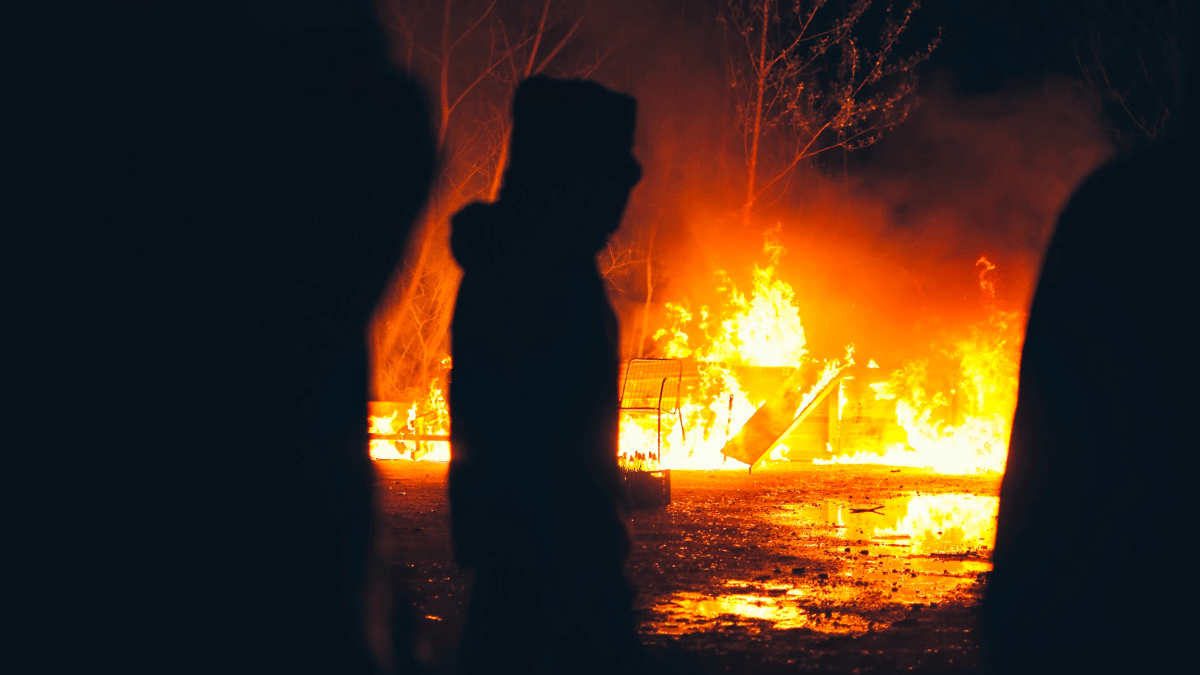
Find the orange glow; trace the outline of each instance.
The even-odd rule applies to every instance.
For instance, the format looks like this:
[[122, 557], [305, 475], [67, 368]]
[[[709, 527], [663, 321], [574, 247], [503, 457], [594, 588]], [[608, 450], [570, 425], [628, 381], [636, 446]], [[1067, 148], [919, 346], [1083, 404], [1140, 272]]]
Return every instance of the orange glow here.
[[[897, 421], [907, 434], [907, 442], [891, 444], [880, 454], [860, 449], [834, 458], [824, 463], [875, 464], [928, 468], [940, 473], [965, 474], [989, 471], [1004, 472], [1013, 415], [1017, 400], [1020, 356], [1024, 334], [1024, 317], [1021, 313], [1001, 311], [992, 307], [987, 319], [973, 325], [943, 353], [950, 358], [954, 372], [949, 388], [936, 388], [928, 359], [915, 359], [907, 362], [886, 382], [871, 384], [877, 400], [894, 400]], [[988, 274], [996, 268], [985, 256], [975, 263], [981, 267], [980, 285], [989, 306], [996, 292]]]
[[[398, 423], [399, 409], [388, 415], [368, 415], [369, 433], [373, 435], [404, 436], [409, 438], [393, 439], [382, 439], [374, 438], [369, 441], [369, 453], [373, 460], [394, 460], [399, 459], [440, 462], [448, 462], [450, 458], [449, 441], [429, 437], [448, 437], [450, 422], [449, 406], [444, 393], [443, 377], [439, 374], [429, 384], [422, 398], [408, 407], [404, 423]], [[446, 357], [441, 364], [444, 371], [448, 372], [451, 365], [451, 357]]]
[[697, 314], [690, 311], [686, 303], [666, 303], [666, 314], [670, 325], [653, 333], [663, 357], [696, 360], [700, 382], [689, 390], [685, 386], [685, 397], [681, 405], [684, 429], [678, 431], [678, 419], [663, 417], [662, 460], [654, 464], [643, 458], [654, 456], [657, 446], [657, 420], [648, 416], [622, 415], [620, 456], [624, 465], [630, 468], [706, 469], [744, 469], [747, 465], [725, 457], [720, 451], [732, 436], [736, 435], [765, 400], [751, 400], [733, 367], [743, 366], [798, 368], [806, 359], [805, 336], [798, 310], [793, 303], [795, 289], [778, 277], [778, 263], [785, 250], [778, 240], [778, 227], [765, 233], [764, 253], [768, 256], [766, 266], [753, 265], [753, 285], [748, 294], [739, 291], [726, 272], [717, 271], [719, 289], [729, 310], [718, 316], [708, 306], [702, 306]]
[[726, 317], [714, 317], [709, 307], [701, 306], [700, 320], [695, 327], [689, 328], [694, 317], [685, 304], [666, 303], [671, 326], [657, 331], [654, 335], [655, 340], [669, 337], [660, 348], [666, 358], [691, 358], [708, 363], [770, 367], [797, 367], [807, 355], [805, 336], [798, 310], [793, 303], [795, 292], [792, 287], [777, 276], [780, 258], [786, 251], [778, 240], [779, 226], [764, 233], [764, 251], [768, 260], [766, 267], [753, 266], [753, 285], [749, 298], [738, 290], [724, 269], [716, 271], [719, 281], [718, 290], [724, 293], [730, 309]]
[[[817, 463], [881, 464], [929, 469], [939, 473], [962, 474], [1004, 470], [1017, 389], [1018, 367], [1024, 327], [1024, 315], [994, 308], [996, 265], [983, 255], [975, 262], [988, 317], [933, 350], [939, 356], [906, 360], [888, 377], [873, 358], [862, 369], [849, 370], [855, 364], [853, 344], [843, 357], [820, 361], [809, 355], [794, 288], [779, 277], [779, 263], [786, 251], [778, 241], [779, 227], [766, 231], [763, 249], [766, 263], [752, 266], [752, 286], [743, 293], [725, 271], [717, 271], [718, 308], [703, 305], [694, 311], [686, 301], [665, 303], [664, 325], [652, 333], [660, 357], [686, 360], [688, 364], [680, 394], [680, 413], [661, 416], [661, 439], [656, 415], [621, 414], [618, 457], [622, 466], [632, 469], [746, 469], [745, 463], [722, 456], [721, 451], [766, 401], [766, 394], [744, 382], [749, 370], [779, 368], [779, 382], [802, 366], [815, 367], [816, 380], [807, 384], [794, 414], [798, 415], [835, 379], [872, 378], [880, 381], [865, 383], [865, 395], [887, 406], [893, 421], [878, 422], [898, 429], [888, 442], [864, 447], [866, 434], [832, 436], [850, 425], [848, 405], [862, 412], [862, 392], [850, 399], [845, 386], [838, 385], [828, 413], [831, 443], [819, 442], [827, 457], [812, 459]], [[403, 438], [371, 439], [372, 458], [449, 461], [449, 442], [432, 437], [448, 437], [450, 416], [444, 393], [443, 374], [432, 379], [421, 399], [409, 405], [406, 416], [399, 411], [370, 418], [372, 434]], [[786, 434], [764, 451], [763, 465], [787, 460], [797, 440]]]
[[[776, 517], [779, 522], [794, 526], [809, 524], [827, 524], [835, 527], [839, 537], [848, 541], [861, 542], [880, 554], [911, 556], [950, 554], [955, 555], [992, 549], [995, 542], [996, 516], [999, 502], [998, 497], [965, 493], [913, 494], [888, 498], [862, 505], [845, 502], [788, 505]], [[970, 571], [982, 563], [974, 563], [964, 568], [960, 565], [958, 571]], [[991, 569], [989, 564], [979, 569]]]

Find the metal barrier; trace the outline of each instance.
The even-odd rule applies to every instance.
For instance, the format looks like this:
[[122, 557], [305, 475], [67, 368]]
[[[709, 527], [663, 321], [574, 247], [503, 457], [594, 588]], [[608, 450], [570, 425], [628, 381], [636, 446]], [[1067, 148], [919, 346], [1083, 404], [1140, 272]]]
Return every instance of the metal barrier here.
[[632, 359], [627, 363], [621, 387], [620, 410], [625, 412], [655, 414], [657, 418], [657, 445], [655, 461], [661, 461], [662, 413], [676, 414], [679, 420], [681, 433], [686, 441], [680, 404], [682, 375], [682, 361], [675, 359]]

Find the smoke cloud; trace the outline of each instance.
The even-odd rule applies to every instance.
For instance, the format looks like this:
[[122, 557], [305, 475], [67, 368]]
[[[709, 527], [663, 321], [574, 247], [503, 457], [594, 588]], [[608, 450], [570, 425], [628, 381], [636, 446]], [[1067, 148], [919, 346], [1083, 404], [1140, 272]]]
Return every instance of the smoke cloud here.
[[[1076, 83], [1064, 79], [1015, 85], [994, 94], [958, 96], [937, 72], [926, 77], [919, 90], [920, 104], [906, 122], [891, 131], [876, 145], [844, 159], [838, 150], [797, 172], [778, 195], [757, 206], [752, 226], [742, 227], [738, 213], [745, 175], [741, 135], [732, 106], [719, 23], [702, 13], [716, 10], [715, 3], [701, 3], [684, 10], [645, 12], [632, 30], [627, 22], [612, 22], [617, 47], [597, 77], [610, 86], [632, 93], [639, 101], [638, 155], [646, 175], [633, 196], [623, 229], [614, 244], [642, 258], [653, 231], [651, 330], [662, 323], [662, 302], [688, 301], [694, 308], [717, 301], [715, 270], [726, 270], [742, 291], [749, 288], [752, 265], [765, 263], [762, 232], [777, 225], [786, 251], [778, 274], [794, 288], [811, 353], [818, 358], [840, 356], [846, 344], [855, 343], [862, 358], [911, 359], [985, 317], [993, 308], [1025, 312], [1058, 214], [1078, 183], [1111, 154], [1111, 147], [1095, 119], [1096, 105]], [[614, 296], [622, 318], [627, 356], [637, 351], [646, 295], [645, 268], [634, 265], [634, 272], [616, 277]], [[995, 303], [984, 302], [975, 262], [983, 255], [995, 266]]]
[[[879, 144], [844, 157], [838, 149], [801, 168], [756, 207], [751, 226], [742, 226], [739, 211], [745, 191], [745, 154], [727, 67], [732, 50], [719, 16], [719, 0], [690, 0], [673, 3], [554, 2], [545, 46], [570, 36], [543, 71], [550, 76], [586, 76], [638, 98], [639, 110], [636, 152], [644, 170], [609, 258], [622, 264], [609, 274], [611, 296], [621, 318], [624, 354], [631, 357], [664, 320], [663, 303], [687, 301], [693, 308], [718, 301], [716, 270], [725, 270], [743, 292], [749, 288], [753, 264], [764, 264], [763, 231], [777, 226], [786, 251], [778, 275], [792, 286], [813, 357], [839, 357], [848, 343], [856, 344], [861, 359], [898, 360], [917, 357], [983, 318], [991, 309], [1026, 310], [1056, 217], [1077, 184], [1112, 152], [1095, 119], [1096, 105], [1070, 80], [1027, 83], [986, 95], [958, 96], [938, 73], [927, 74], [918, 89], [920, 104], [905, 123], [887, 132]], [[447, 317], [456, 281], [445, 250], [446, 218], [463, 203], [490, 195], [513, 82], [493, 77], [483, 79], [448, 117], [445, 156], [450, 178], [431, 202], [433, 242], [428, 274], [449, 278], [432, 314]], [[452, 36], [478, 26], [456, 50], [445, 80], [453, 97], [477, 79], [507, 39], [501, 24], [514, 36], [536, 24], [541, 4], [465, 1], [454, 4]], [[435, 92], [441, 86], [436, 62], [421, 55], [436, 52], [442, 12], [439, 2], [383, 2], [398, 62], [410, 62]], [[384, 361], [421, 359], [434, 364], [448, 345], [442, 332], [422, 338], [423, 351], [402, 351], [403, 336], [418, 329], [391, 318], [402, 314], [399, 298], [384, 306], [381, 323], [401, 338], [379, 341], [376, 387], [388, 397], [381, 373], [403, 383], [428, 369], [405, 369]], [[996, 267], [994, 305], [983, 302], [975, 262], [984, 254]], [[492, 76], [521, 63], [500, 61]]]

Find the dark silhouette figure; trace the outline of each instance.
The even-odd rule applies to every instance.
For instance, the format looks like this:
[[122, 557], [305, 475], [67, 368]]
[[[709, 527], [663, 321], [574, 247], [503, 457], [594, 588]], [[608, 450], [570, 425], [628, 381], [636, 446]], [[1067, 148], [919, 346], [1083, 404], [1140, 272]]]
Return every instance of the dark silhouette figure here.
[[992, 669], [999, 673], [1175, 672], [1194, 639], [1190, 617], [1197, 593], [1176, 555], [1194, 531], [1196, 385], [1193, 270], [1179, 248], [1195, 221], [1194, 149], [1177, 140], [1103, 166], [1080, 187], [1060, 217], [1032, 305], [1022, 357], [1019, 394], [1006, 473], [1002, 485], [994, 563], [985, 604], [985, 637]]
[[[114, 369], [99, 391], [114, 423], [112, 461], [130, 464], [106, 489], [123, 513], [103, 521], [112, 533], [104, 549], [116, 573], [96, 583], [113, 594], [105, 606], [115, 614], [90, 627], [120, 626], [111, 643], [127, 659], [148, 658], [157, 672], [367, 673], [388, 661], [385, 637], [369, 645], [369, 602], [368, 570], [373, 530], [372, 469], [367, 450], [367, 321], [398, 261], [410, 226], [425, 200], [433, 173], [434, 152], [425, 99], [417, 85], [391, 67], [371, 2], [256, 0], [216, 6], [127, 3], [112, 39], [122, 67], [102, 70], [110, 80], [97, 108], [114, 110], [103, 138], [112, 144], [109, 191], [98, 225], [110, 244], [96, 254], [107, 270], [97, 294], [109, 305], [103, 336], [120, 336], [96, 352]], [[403, 666], [404, 646], [389, 660]], [[113, 384], [136, 395], [113, 395]]]
[[454, 217], [451, 243], [463, 273], [452, 325], [454, 365], [450, 390], [452, 454], [450, 492], [457, 557], [475, 576], [460, 661], [462, 672], [529, 672], [550, 653], [562, 673], [620, 673], [638, 669], [639, 648], [631, 612], [632, 592], [621, 567], [629, 545], [619, 505], [620, 482], [616, 457], [618, 421], [618, 329], [593, 257], [619, 225], [631, 189], [641, 176], [632, 154], [636, 101], [587, 81], [559, 81], [538, 77], [522, 82], [514, 100], [511, 151], [500, 199], [494, 204], [471, 204]]

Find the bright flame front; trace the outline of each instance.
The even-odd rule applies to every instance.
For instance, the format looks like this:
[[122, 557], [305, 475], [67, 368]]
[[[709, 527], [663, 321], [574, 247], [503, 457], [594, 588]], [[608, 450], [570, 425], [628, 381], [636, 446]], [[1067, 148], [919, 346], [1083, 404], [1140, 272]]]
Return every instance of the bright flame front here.
[[[658, 355], [690, 364], [679, 394], [679, 408], [662, 413], [621, 412], [619, 462], [626, 468], [639, 470], [674, 469], [745, 469], [746, 465], [721, 453], [768, 399], [743, 382], [747, 369], [778, 369], [780, 381], [806, 364], [816, 369], [816, 379], [798, 396], [797, 416], [834, 380], [857, 378], [870, 386], [867, 395], [888, 408], [904, 439], [872, 446], [843, 433], [839, 444], [821, 442], [825, 456], [812, 459], [816, 463], [878, 464], [930, 469], [939, 473], [962, 474], [1004, 470], [1016, 397], [1020, 353], [1024, 331], [1024, 316], [994, 308], [994, 265], [984, 256], [977, 261], [981, 289], [991, 314], [937, 350], [940, 359], [936, 369], [928, 357], [906, 360], [887, 377], [874, 359], [852, 376], [849, 368], [854, 362], [853, 345], [843, 358], [818, 361], [809, 354], [794, 289], [777, 275], [784, 250], [776, 228], [765, 233], [765, 266], [753, 265], [751, 289], [742, 293], [725, 271], [716, 272], [719, 307], [702, 306], [694, 312], [686, 302], [665, 304], [665, 325], [653, 334]], [[402, 421], [398, 413], [370, 417], [372, 434], [402, 438], [371, 440], [372, 458], [449, 461], [449, 442], [429, 437], [448, 437], [450, 417], [444, 393], [443, 374], [438, 374]], [[850, 401], [840, 383], [832, 399], [830, 428], [844, 428], [851, 423], [842, 417]], [[771, 445], [764, 462], [786, 461], [796, 441], [785, 434]]]

